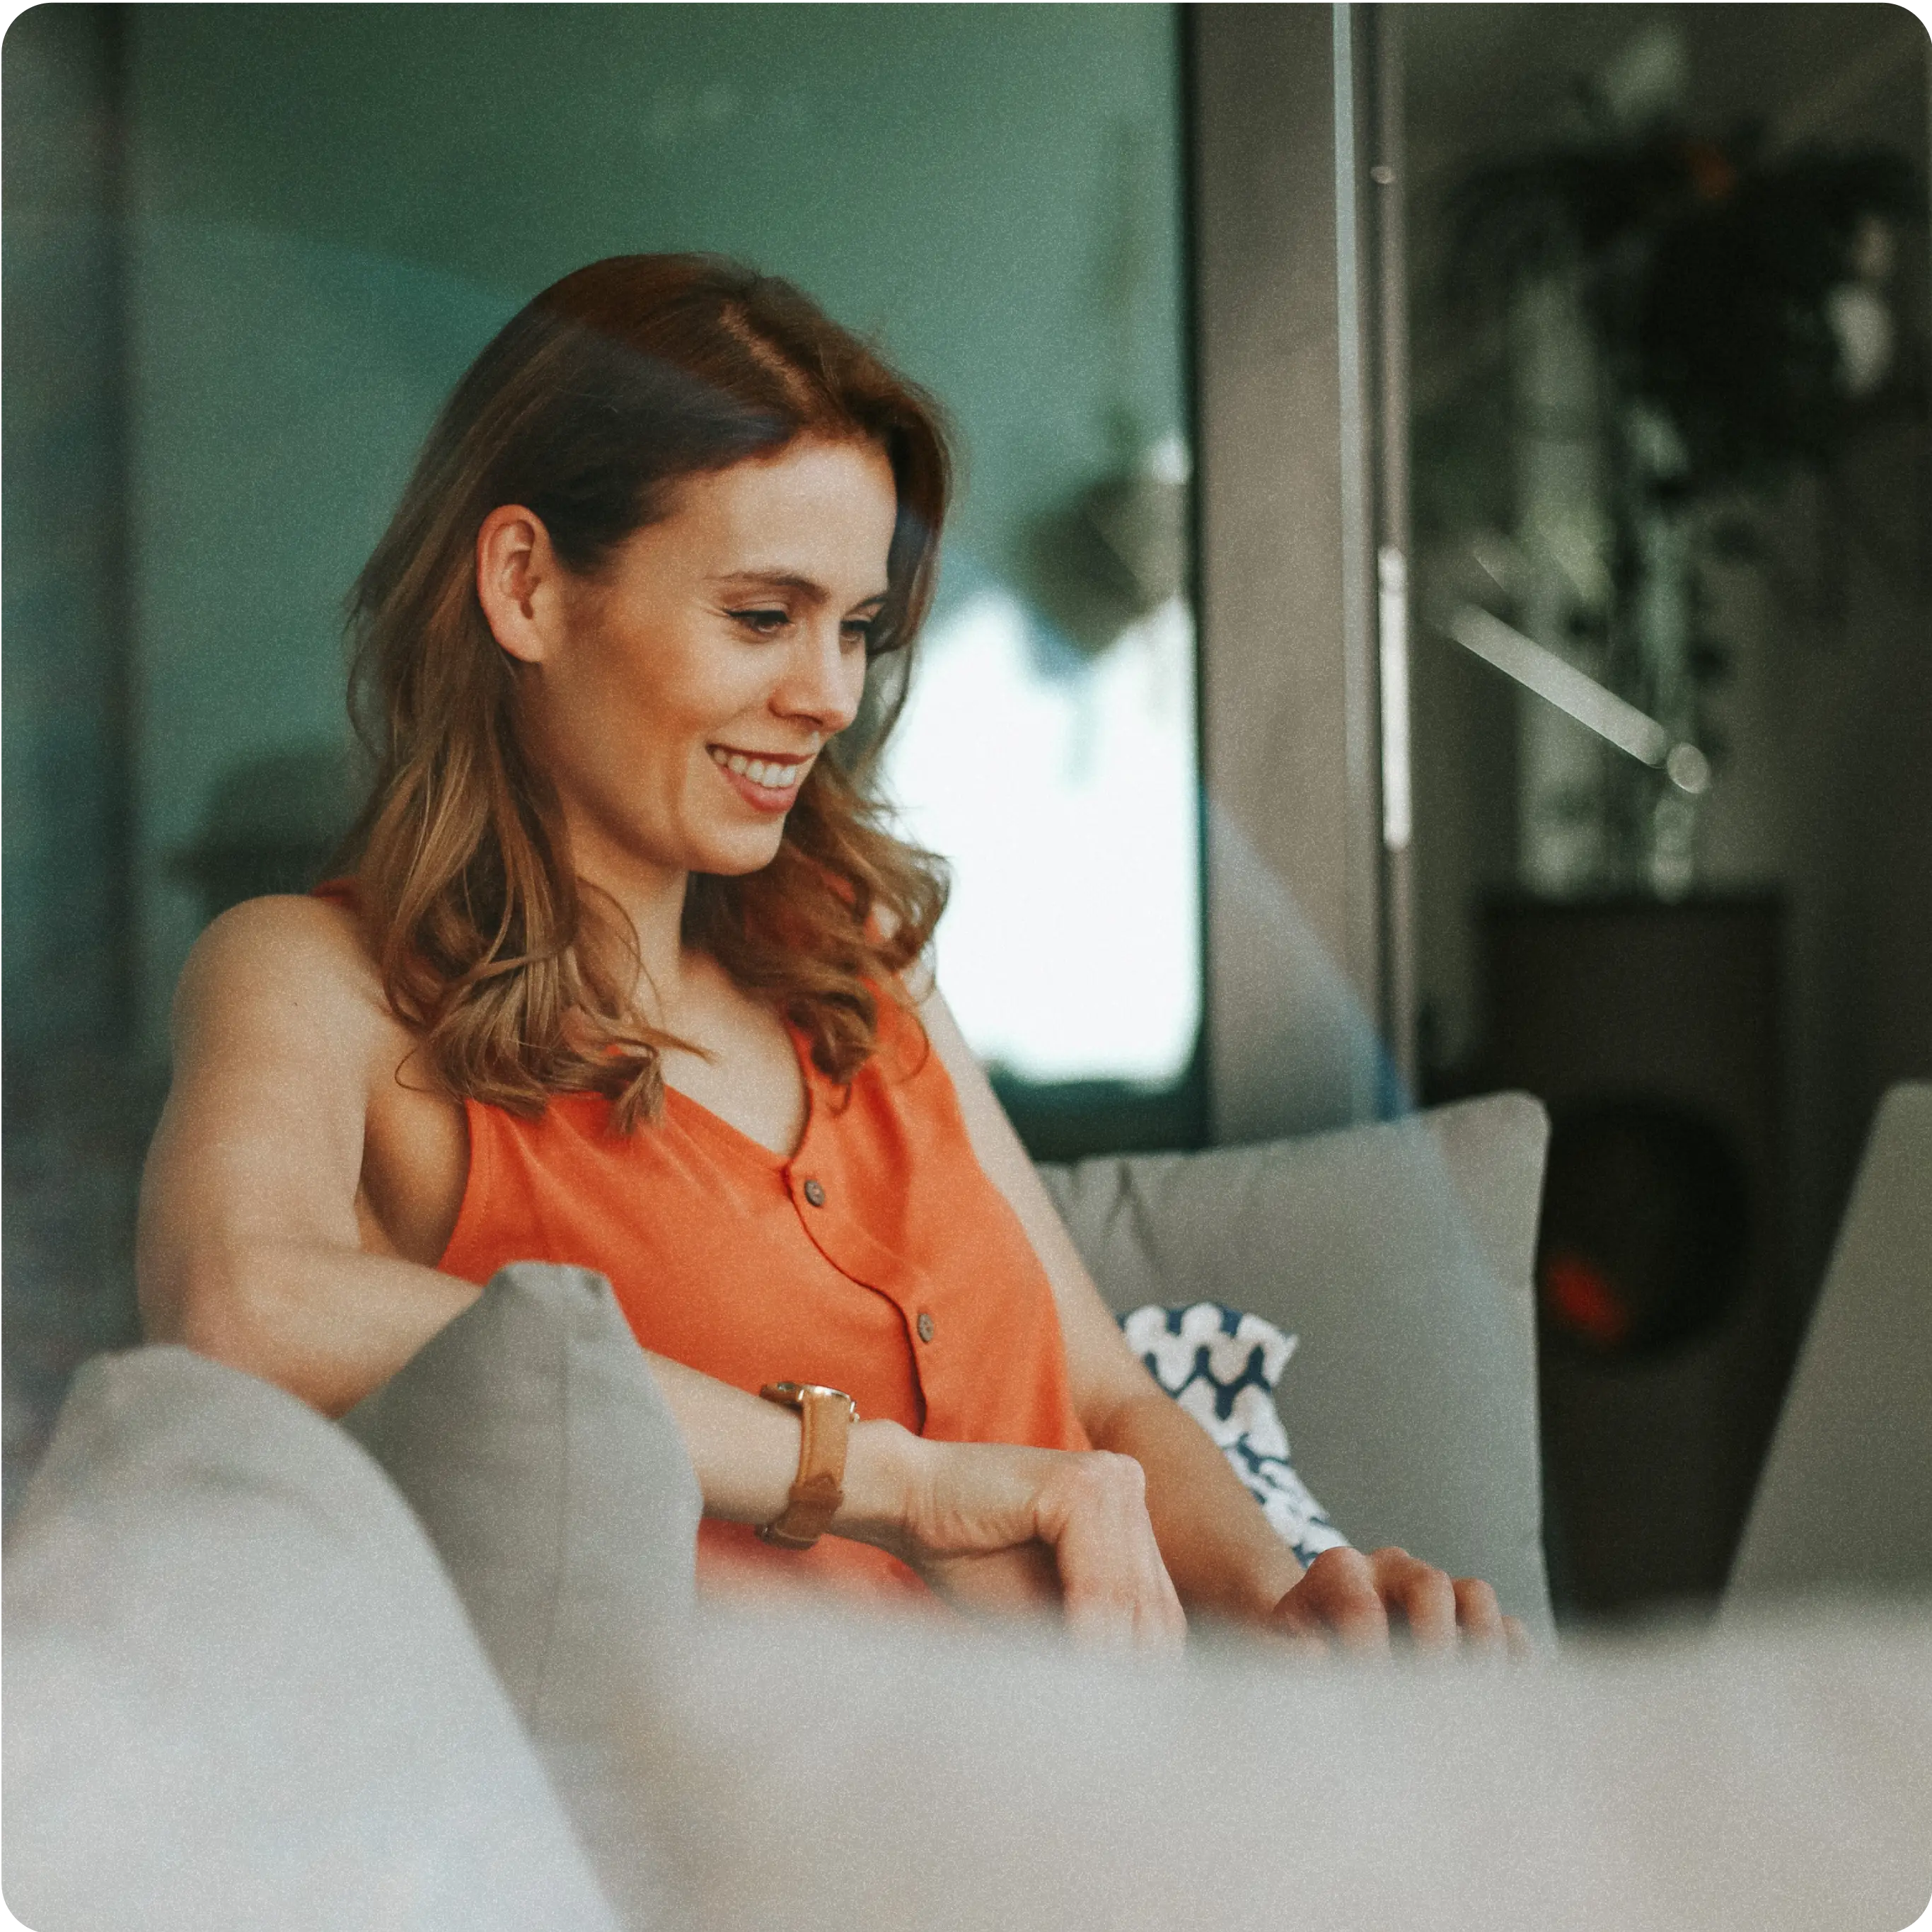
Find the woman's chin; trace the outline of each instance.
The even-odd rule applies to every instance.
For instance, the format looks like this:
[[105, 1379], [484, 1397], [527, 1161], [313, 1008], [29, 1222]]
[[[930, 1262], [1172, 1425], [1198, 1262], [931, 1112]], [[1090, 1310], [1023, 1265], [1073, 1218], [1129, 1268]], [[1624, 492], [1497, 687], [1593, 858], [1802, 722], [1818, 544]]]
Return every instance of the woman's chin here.
[[784, 820], [782, 819], [704, 840], [687, 870], [724, 877], [746, 875], [764, 869], [774, 861], [782, 841]]

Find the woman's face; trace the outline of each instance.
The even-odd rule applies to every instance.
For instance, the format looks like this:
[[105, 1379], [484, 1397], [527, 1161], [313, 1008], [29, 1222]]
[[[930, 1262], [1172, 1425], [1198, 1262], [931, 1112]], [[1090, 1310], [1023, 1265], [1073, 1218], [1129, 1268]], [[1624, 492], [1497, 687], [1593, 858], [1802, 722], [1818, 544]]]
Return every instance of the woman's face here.
[[894, 479], [884, 453], [863, 442], [800, 438], [775, 455], [684, 480], [668, 515], [632, 534], [592, 581], [556, 574], [543, 648], [524, 680], [524, 715], [533, 748], [556, 784], [579, 870], [614, 884], [639, 868], [734, 874], [760, 868], [776, 855], [786, 815], [821, 747], [854, 718], [864, 683], [868, 632], [887, 591], [887, 558], [896, 515]]

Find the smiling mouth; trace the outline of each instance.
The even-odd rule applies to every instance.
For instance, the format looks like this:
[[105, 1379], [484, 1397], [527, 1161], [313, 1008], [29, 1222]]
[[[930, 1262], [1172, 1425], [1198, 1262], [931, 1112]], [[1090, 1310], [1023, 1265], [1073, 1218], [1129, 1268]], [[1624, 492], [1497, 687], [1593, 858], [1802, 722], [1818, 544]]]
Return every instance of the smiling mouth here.
[[706, 747], [715, 764], [766, 790], [779, 791], [790, 790], [800, 782], [811, 761], [810, 758], [784, 759], [750, 754], [717, 746]]

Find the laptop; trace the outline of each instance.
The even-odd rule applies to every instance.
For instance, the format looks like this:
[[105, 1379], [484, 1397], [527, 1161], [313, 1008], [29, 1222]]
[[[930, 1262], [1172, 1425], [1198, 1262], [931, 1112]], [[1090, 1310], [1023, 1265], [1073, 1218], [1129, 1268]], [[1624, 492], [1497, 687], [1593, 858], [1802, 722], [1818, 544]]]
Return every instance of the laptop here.
[[1765, 1605], [1795, 1593], [1820, 1592], [1932, 1597], [1932, 1082], [1894, 1086], [1880, 1104], [1835, 1249], [1756, 1493], [1727, 1588], [1725, 1610]]

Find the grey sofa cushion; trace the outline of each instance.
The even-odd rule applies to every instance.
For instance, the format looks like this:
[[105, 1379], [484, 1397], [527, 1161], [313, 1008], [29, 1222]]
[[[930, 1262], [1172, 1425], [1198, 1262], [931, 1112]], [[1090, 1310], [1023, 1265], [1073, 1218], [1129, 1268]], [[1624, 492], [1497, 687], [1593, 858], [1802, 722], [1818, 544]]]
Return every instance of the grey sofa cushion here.
[[42, 1932], [140, 1927], [143, 1932], [374, 1932], [614, 1931], [614, 1922], [452, 1592], [409, 1512], [357, 1445], [292, 1396], [178, 1348], [154, 1347], [97, 1359], [81, 1369], [10, 1529], [5, 1576], [5, 1896], [16, 1913]]
[[1362, 1549], [1396, 1543], [1457, 1574], [1484, 1576], [1534, 1631], [1551, 1623], [1542, 1550], [1532, 1268], [1548, 1123], [1540, 1106], [1527, 1096], [1507, 1094], [1454, 1105], [1396, 1122], [1202, 1154], [1098, 1159], [1041, 1172], [1105, 1298], [1118, 1312], [1143, 1303], [1214, 1300], [1259, 1314], [1301, 1340], [1279, 1394], [1298, 1468], [1348, 1540]]
[[1898, 1084], [1884, 1098], [1875, 1120], [1853, 1193], [1759, 1485], [1728, 1585], [1726, 1610], [1798, 1592], [1882, 1591], [1932, 1595], [1932, 1082]]
[[397, 1376], [344, 1418], [410, 1503], [440, 1555], [614, 1906], [632, 1925], [657, 1923], [662, 1910], [650, 1850], [650, 1824], [611, 1770], [611, 1753], [620, 1749], [613, 1686], [647, 1681], [665, 1630], [690, 1612], [701, 1493], [674, 1420], [604, 1276], [578, 1268], [520, 1262], [498, 1272], [477, 1301], [434, 1338]]

